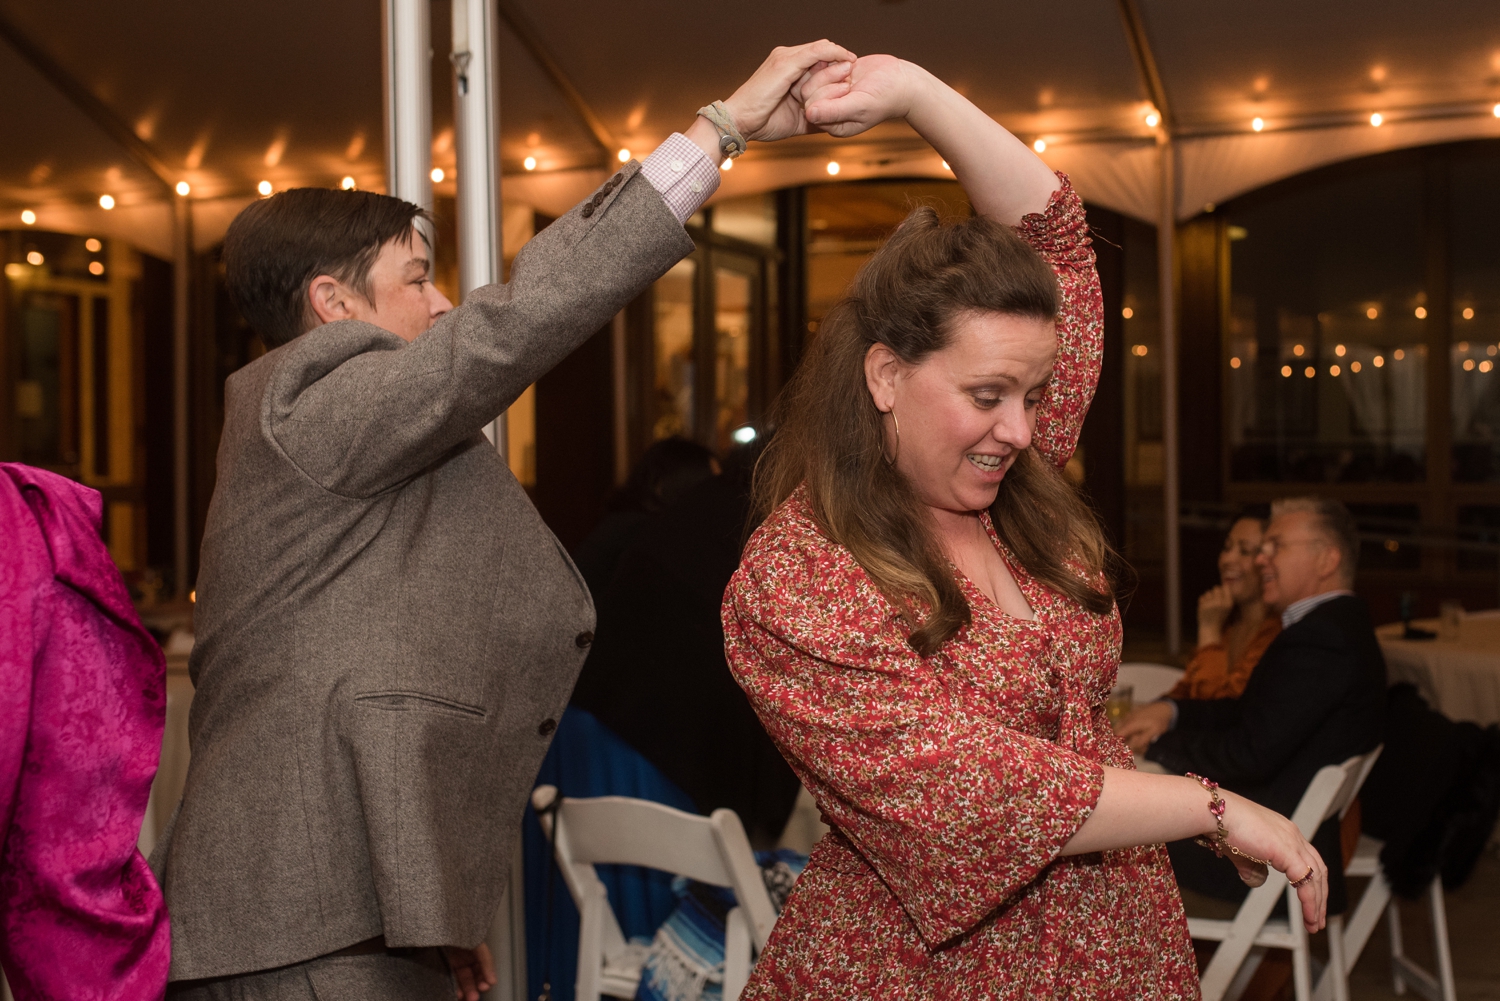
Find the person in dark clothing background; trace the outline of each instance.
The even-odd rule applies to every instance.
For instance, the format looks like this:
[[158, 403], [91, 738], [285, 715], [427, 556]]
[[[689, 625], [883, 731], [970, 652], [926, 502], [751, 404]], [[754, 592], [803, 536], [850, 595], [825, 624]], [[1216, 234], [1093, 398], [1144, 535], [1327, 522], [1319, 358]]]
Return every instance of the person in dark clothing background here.
[[719, 464], [711, 451], [697, 442], [674, 436], [652, 443], [636, 463], [628, 479], [605, 501], [605, 512], [599, 523], [579, 545], [574, 557], [575, 563], [596, 600], [604, 593], [623, 554], [651, 516], [675, 504], [687, 491], [718, 473]]
[[[1172, 716], [1171, 727], [1149, 747], [1146, 756], [1173, 773], [1194, 772], [1216, 780], [1228, 788], [1289, 817], [1319, 768], [1374, 749], [1382, 740], [1386, 700], [1385, 664], [1365, 604], [1352, 590], [1358, 555], [1358, 534], [1351, 515], [1339, 501], [1325, 498], [1295, 498], [1275, 502], [1260, 556], [1264, 598], [1281, 616], [1283, 630], [1265, 653], [1239, 699], [1164, 701], [1152, 708]], [[1242, 900], [1248, 891], [1230, 863], [1186, 840], [1167, 845], [1181, 886], [1223, 900]], [[1329, 914], [1341, 913], [1347, 908], [1337, 817], [1321, 826], [1312, 841], [1329, 867]]]
[[595, 640], [571, 703], [589, 712], [648, 759], [708, 813], [722, 806], [736, 810], [755, 848], [773, 848], [794, 806], [800, 784], [762, 727], [726, 666], [720, 611], [723, 592], [738, 564], [748, 519], [750, 473], [759, 450], [753, 445], [736, 450], [726, 461], [726, 471], [687, 490], [675, 505], [643, 521], [607, 586], [594, 594], [599, 614]]

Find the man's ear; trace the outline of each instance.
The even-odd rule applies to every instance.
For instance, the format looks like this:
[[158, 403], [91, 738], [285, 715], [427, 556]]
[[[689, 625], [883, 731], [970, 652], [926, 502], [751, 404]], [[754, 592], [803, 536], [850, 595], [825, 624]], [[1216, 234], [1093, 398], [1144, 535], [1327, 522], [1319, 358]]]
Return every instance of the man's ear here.
[[1343, 572], [1343, 565], [1342, 551], [1338, 546], [1325, 542], [1318, 557], [1318, 570], [1321, 577], [1325, 579], [1331, 578], [1342, 579], [1348, 575]]
[[319, 275], [313, 279], [308, 288], [308, 300], [309, 306], [318, 319], [320, 325], [354, 317], [349, 302], [349, 290], [338, 280], [328, 275]]
[[896, 379], [901, 367], [901, 361], [890, 348], [882, 343], [877, 342], [868, 349], [864, 365], [868, 389], [877, 408], [883, 412], [890, 412], [894, 405]]

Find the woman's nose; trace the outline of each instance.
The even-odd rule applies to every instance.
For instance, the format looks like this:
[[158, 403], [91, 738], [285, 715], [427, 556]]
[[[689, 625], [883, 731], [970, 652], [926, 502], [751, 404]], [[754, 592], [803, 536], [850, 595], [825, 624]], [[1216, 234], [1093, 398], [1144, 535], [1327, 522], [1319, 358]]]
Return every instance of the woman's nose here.
[[1031, 421], [1023, 403], [1014, 406], [1002, 405], [999, 417], [993, 426], [991, 433], [997, 442], [1009, 445], [1018, 450], [1023, 450], [1030, 445], [1032, 430]]

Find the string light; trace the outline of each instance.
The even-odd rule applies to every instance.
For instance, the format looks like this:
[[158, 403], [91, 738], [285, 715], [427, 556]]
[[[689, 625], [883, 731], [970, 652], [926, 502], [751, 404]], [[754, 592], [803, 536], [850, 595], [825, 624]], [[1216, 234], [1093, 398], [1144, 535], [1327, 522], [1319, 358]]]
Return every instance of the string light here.
[[1378, 112], [1370, 114], [1369, 122], [1372, 127], [1380, 127], [1383, 123], [1384, 119], [1382, 114]]
[[38, 251], [29, 251], [26, 256], [27, 263], [35, 266], [39, 266], [43, 264], [45, 259], [43, 254]]
[[1241, 366], [1241, 359], [1237, 357], [1231, 357], [1230, 362], [1230, 367], [1233, 369], [1239, 369]]
[[1341, 369], [1339, 365], [1335, 364], [1330, 366], [1329, 373], [1332, 377], [1339, 377], [1341, 374]]
[[1366, 317], [1372, 320], [1378, 318], [1379, 312], [1377, 307], [1371, 306], [1366, 311]]
[[621, 148], [616, 154], [619, 162], [624, 163], [628, 162], [631, 158], [631, 154], [629, 148]]
[[114, 197], [108, 194], [100, 195], [99, 202], [100, 207], [106, 211], [114, 209], [116, 203]]
[[730, 158], [725, 158], [720, 165], [720, 169], [723, 171], [728, 171], [732, 169], [733, 165], [733, 160]]
[[1350, 364], [1350, 368], [1351, 372], [1356, 373], [1361, 372], [1362, 366], [1360, 362], [1356, 360]]
[[182, 197], [186, 197], [191, 193], [191, 188], [188, 182], [184, 181], [178, 181], [175, 186], [175, 190], [178, 195]]
[[1427, 316], [1427, 309], [1423, 306], [1419, 306], [1415, 308], [1414, 313], [1415, 317], [1419, 319], [1425, 319]]
[[[271, 195], [273, 191], [273, 184], [268, 180], [263, 180], [258, 183], [257, 188], [258, 193], [263, 197], [267, 197]], [[345, 184], [346, 189], [352, 188], [352, 184]]]
[[1373, 360], [1374, 367], [1380, 368], [1384, 366], [1385, 362], [1384, 356], [1376, 355]]
[[430, 178], [433, 183], [439, 183], [443, 182], [446, 176], [444, 170], [440, 167], [434, 167], [430, 173]]
[[[342, 190], [356, 190], [356, 180], [351, 176], [345, 176], [341, 181], [340, 186]], [[261, 182], [263, 183], [268, 185], [268, 182]]]
[[1127, 306], [1122, 309], [1122, 317], [1125, 319], [1131, 319], [1135, 313], [1131, 307]]
[[1252, 118], [1251, 127], [1254, 132], [1261, 132], [1264, 128], [1265, 124], [1263, 119], [1259, 117]]
[[1462, 313], [1462, 317], [1466, 320], [1472, 320], [1475, 314], [1473, 308], [1465, 308]]
[[1160, 117], [1154, 110], [1145, 115], [1145, 123], [1149, 128], [1154, 128], [1160, 123]]
[[1342, 344], [1335, 345], [1335, 354], [1339, 357], [1344, 357], [1347, 351], [1346, 346]]
[[1464, 371], [1473, 371], [1477, 365], [1473, 359], [1465, 359], [1462, 366]]
[[29, 209], [21, 211], [20, 218], [24, 225], [34, 225], [37, 218], [35, 212]]
[[535, 170], [538, 162], [534, 156], [527, 156], [522, 163], [525, 170], [530, 171]]
[[1046, 152], [1047, 144], [1045, 140], [1041, 138], [1039, 138], [1034, 141], [1033, 146], [1034, 151], [1038, 153]]
[[836, 161], [829, 161], [826, 166], [827, 173], [832, 176], [839, 174], [841, 169], [840, 164]]
[[105, 269], [105, 265], [99, 261], [93, 261], [88, 264], [88, 269], [91, 274], [97, 276], [103, 276]]
[[1301, 344], [1296, 344], [1293, 348], [1293, 354], [1298, 357], [1302, 357], [1305, 352], [1305, 347]]
[[1479, 371], [1486, 373], [1490, 372], [1494, 368], [1494, 363], [1488, 360], [1484, 360], [1479, 363]]
[[1403, 349], [1398, 348], [1393, 353], [1394, 360], [1399, 361], [1404, 359], [1405, 353]]
[[1292, 374], [1292, 369], [1290, 365], [1284, 365], [1281, 369], [1281, 375], [1285, 378], [1289, 378]]
[[943, 159], [942, 164], [943, 169], [951, 171], [952, 169], [947, 161]]
[[96, 253], [102, 251], [102, 242], [96, 238], [88, 238], [85, 242], [85, 246], [88, 252]]
[[1149, 351], [1148, 345], [1143, 344], [1137, 344], [1132, 347], [1132, 354], [1138, 357], [1143, 357], [1147, 355]]
[[1305, 378], [1312, 379], [1316, 374], [1316, 369], [1312, 366], [1307, 366], [1304, 371]]
[[1494, 117], [1500, 118], [1500, 103], [1498, 103], [1491, 109]]

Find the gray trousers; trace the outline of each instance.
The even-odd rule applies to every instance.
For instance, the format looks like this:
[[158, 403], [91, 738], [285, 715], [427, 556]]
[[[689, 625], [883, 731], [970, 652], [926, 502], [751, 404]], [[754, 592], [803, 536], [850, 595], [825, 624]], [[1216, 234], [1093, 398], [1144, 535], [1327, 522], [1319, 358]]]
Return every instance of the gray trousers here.
[[326, 956], [284, 967], [233, 976], [171, 983], [167, 992], [168, 1001], [386, 1001], [453, 1001], [455, 988], [446, 960], [438, 948], [390, 950], [367, 954]]

